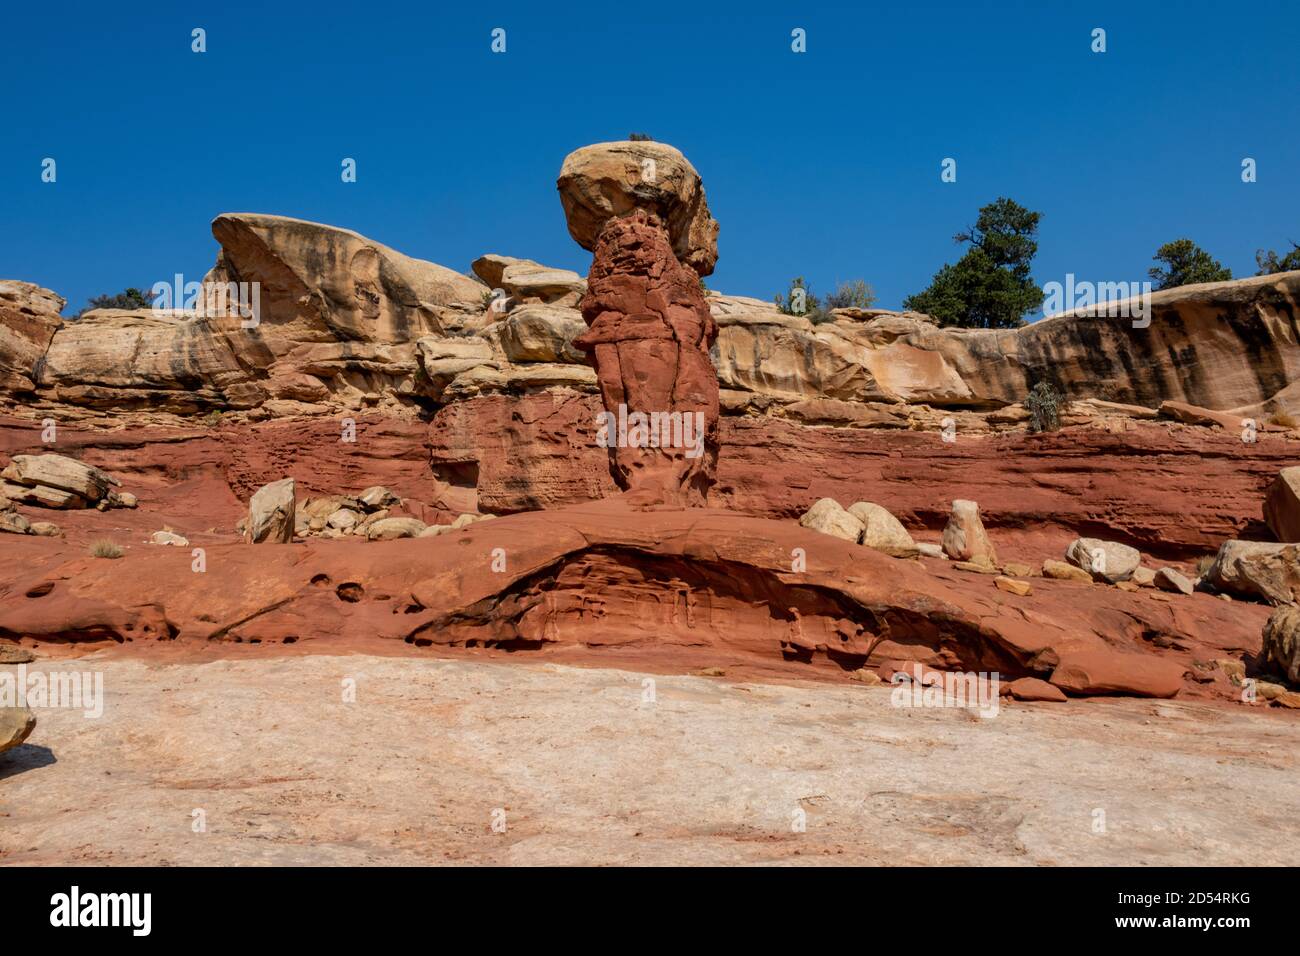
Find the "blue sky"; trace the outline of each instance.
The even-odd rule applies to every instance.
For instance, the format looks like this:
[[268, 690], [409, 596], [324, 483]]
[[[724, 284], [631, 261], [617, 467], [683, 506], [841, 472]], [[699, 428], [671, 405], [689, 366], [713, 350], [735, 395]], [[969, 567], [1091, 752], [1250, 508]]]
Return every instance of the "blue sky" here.
[[[575, 147], [644, 131], [683, 150], [700, 171], [720, 230], [720, 261], [709, 287], [767, 298], [801, 274], [820, 292], [859, 276], [872, 283], [886, 307], [923, 288], [937, 267], [961, 254], [951, 236], [974, 219], [979, 206], [1003, 194], [1044, 213], [1035, 279], [1142, 280], [1157, 245], [1190, 236], [1241, 276], [1253, 274], [1255, 249], [1300, 240], [1300, 99], [1296, 95], [1300, 5], [1290, 2], [797, 4], [617, 3], [518, 4], [318, 3], [8, 4], [1, 79], [0, 275], [49, 286], [78, 307], [91, 295], [207, 271], [217, 251], [208, 224], [220, 211], [264, 211], [345, 226], [406, 253], [463, 270], [480, 254], [496, 251], [586, 272], [590, 258], [569, 239], [553, 183], [564, 155]], [[1241, 183], [1242, 157], [1258, 161], [1258, 182]], [[358, 182], [340, 182], [342, 158], [357, 159]], [[1092, 28], [1107, 29], [1107, 53], [1090, 52]], [[939, 181], [944, 157], [958, 160], [957, 183]], [[57, 159], [57, 183], [39, 181], [44, 157]], [[193, 27], [207, 30], [207, 53], [190, 52]], [[494, 27], [506, 29], [507, 53], [489, 51]], [[807, 53], [791, 52], [790, 32], [807, 30]]]

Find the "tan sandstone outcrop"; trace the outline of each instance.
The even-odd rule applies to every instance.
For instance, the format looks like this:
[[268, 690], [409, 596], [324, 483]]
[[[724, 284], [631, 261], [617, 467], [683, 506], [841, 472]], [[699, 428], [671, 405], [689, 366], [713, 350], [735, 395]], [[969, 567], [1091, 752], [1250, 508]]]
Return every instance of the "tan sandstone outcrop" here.
[[680, 151], [666, 144], [649, 141], [623, 141], [595, 144], [575, 150], [565, 158], [557, 183], [571, 236], [585, 249], [593, 251], [605, 223], [639, 208], [656, 213], [666, 227], [676, 258], [702, 276], [711, 274], [717, 258], [718, 223], [710, 216], [700, 175]]
[[66, 301], [53, 292], [30, 283], [13, 280], [0, 280], [0, 392], [29, 393], [34, 389], [34, 374], [38, 363], [45, 354], [53, 337], [62, 324], [60, 313]]
[[1070, 399], [1094, 399], [1154, 408], [1167, 401], [1242, 414], [1287, 388], [1300, 373], [1300, 347], [1293, 322], [1300, 300], [1300, 271], [1228, 282], [1185, 286], [1152, 294], [1150, 327], [1134, 329], [1134, 319], [1067, 313], [1012, 330], [970, 330], [938, 327], [921, 314], [867, 310], [868, 321], [858, 321], [842, 309], [833, 321], [814, 326], [805, 319], [764, 310], [734, 310], [729, 320], [719, 319], [718, 363], [721, 385], [790, 399], [824, 397], [855, 401], [902, 401], [988, 409], [1020, 402], [1039, 379], [1055, 383]]

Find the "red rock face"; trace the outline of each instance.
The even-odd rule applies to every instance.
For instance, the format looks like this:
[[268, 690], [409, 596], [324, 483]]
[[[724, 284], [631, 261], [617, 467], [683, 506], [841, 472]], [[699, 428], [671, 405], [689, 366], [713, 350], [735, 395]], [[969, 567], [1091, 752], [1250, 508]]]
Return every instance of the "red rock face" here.
[[[874, 501], [890, 509], [912, 533], [937, 541], [955, 497], [974, 499], [1003, 559], [1025, 560], [1060, 559], [1069, 540], [1080, 535], [1098, 536], [1135, 546], [1155, 560], [1191, 560], [1214, 551], [1228, 538], [1270, 539], [1260, 515], [1264, 492], [1280, 470], [1300, 460], [1300, 444], [1286, 435], [1265, 434], [1255, 443], [1243, 443], [1234, 432], [1144, 421], [1118, 432], [1080, 426], [1032, 437], [1019, 432], [943, 442], [938, 433], [888, 429], [810, 427], [770, 417], [725, 416], [719, 426], [722, 454], [709, 504], [757, 516], [795, 520], [818, 498]], [[595, 396], [486, 396], [450, 405], [435, 416], [429, 439], [437, 473], [449, 462], [472, 476], [478, 509], [499, 514], [580, 503], [617, 493], [591, 423], [600, 406]]]
[[[140, 546], [119, 560], [95, 559], [69, 539], [0, 540], [0, 580], [7, 587], [0, 608], [0, 638], [36, 642], [44, 655], [64, 642], [175, 643], [174, 654], [198, 653], [219, 643], [298, 644], [326, 653], [380, 644], [536, 652], [553, 659], [675, 670], [722, 664], [732, 676], [790, 673], [833, 678], [883, 661], [934, 669], [997, 672], [1004, 678], [1039, 677], [1073, 695], [1212, 696], [1227, 700], [1240, 693], [1220, 670], [1199, 682], [1197, 662], [1243, 653], [1243, 638], [1252, 638], [1255, 652], [1267, 607], [1229, 604], [1202, 593], [1177, 602], [1076, 582], [1036, 580], [1032, 605], [1010, 598], [985, 575], [963, 573], [938, 562], [902, 561], [799, 526], [707, 508], [633, 510], [625, 496], [570, 508], [514, 515], [432, 538], [379, 542], [316, 539], [276, 548], [249, 548], [234, 539], [205, 541], [207, 570], [194, 574], [187, 550]], [[793, 555], [803, 555], [807, 567], [791, 571]]]
[[708, 352], [717, 332], [695, 272], [676, 260], [668, 234], [658, 217], [642, 209], [623, 218], [610, 220], [599, 236], [581, 310], [590, 330], [573, 343], [589, 354], [597, 372], [607, 418], [598, 438], [609, 447], [611, 473], [621, 489], [636, 493], [640, 501], [692, 506], [703, 505], [716, 474], [719, 406], [717, 377]]

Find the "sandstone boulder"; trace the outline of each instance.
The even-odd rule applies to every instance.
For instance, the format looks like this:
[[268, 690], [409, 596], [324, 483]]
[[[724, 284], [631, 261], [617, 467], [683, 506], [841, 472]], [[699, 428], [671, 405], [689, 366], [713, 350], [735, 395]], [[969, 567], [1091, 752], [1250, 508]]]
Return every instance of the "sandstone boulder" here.
[[992, 566], [997, 564], [996, 550], [992, 544], [982, 523], [978, 503], [968, 500], [958, 499], [953, 501], [950, 517], [943, 533], [942, 544], [945, 553], [954, 560]]
[[1224, 542], [1204, 577], [1204, 582], [1218, 591], [1241, 597], [1259, 598], [1276, 605], [1291, 603], [1300, 592], [1300, 545], [1231, 540]]
[[1033, 592], [1032, 585], [1027, 582], [1010, 577], [1004, 576], [999, 576], [995, 578], [994, 583], [999, 590], [1019, 596], [1030, 596]]
[[365, 507], [359, 496], [334, 494], [310, 498], [296, 504], [296, 511], [309, 522], [315, 519], [325, 520], [342, 508], [354, 511], [364, 511]]
[[1300, 685], [1300, 609], [1293, 605], [1284, 605], [1275, 610], [1268, 620], [1264, 629], [1261, 655], [1264, 663], [1277, 669], [1293, 686]]
[[1194, 592], [1194, 583], [1174, 568], [1162, 567], [1155, 572], [1153, 582], [1154, 586], [1162, 590], [1190, 595]]
[[288, 543], [292, 541], [295, 528], [295, 502], [296, 496], [294, 479], [286, 478], [263, 486], [251, 497], [244, 539], [250, 543]]
[[1044, 577], [1060, 580], [1070, 580], [1085, 583], [1093, 583], [1093, 576], [1086, 571], [1072, 564], [1052, 559], [1047, 559], [1043, 562], [1041, 570]]
[[881, 506], [868, 502], [856, 502], [847, 509], [848, 514], [858, 519], [864, 525], [859, 543], [895, 557], [908, 558], [917, 556], [920, 552], [911, 536], [893, 514]]
[[28, 534], [32, 533], [31, 525], [23, 515], [11, 510], [2, 510], [0, 514], [0, 533]]
[[611, 218], [620, 217], [638, 208], [654, 212], [665, 222], [676, 258], [703, 277], [712, 273], [717, 257], [718, 223], [710, 216], [700, 176], [681, 152], [665, 143], [624, 141], [590, 145], [570, 153], [564, 160], [557, 184], [571, 237], [586, 250], [594, 250], [600, 232]]
[[516, 262], [509, 265], [503, 270], [499, 286], [512, 297], [522, 302], [539, 301], [543, 303], [561, 303], [571, 306], [576, 304], [586, 290], [586, 281], [574, 271], [550, 268], [531, 262]]
[[10, 707], [0, 707], [0, 754], [19, 746], [26, 740], [35, 727], [37, 718], [27, 706], [12, 706]]
[[189, 547], [189, 541], [183, 536], [167, 530], [154, 531], [150, 538], [150, 543], [156, 545], [183, 547]]
[[400, 502], [400, 497], [386, 487], [376, 485], [364, 489], [358, 497], [359, 502], [367, 508], [372, 510], [385, 508]]
[[482, 369], [493, 371], [498, 369], [502, 363], [495, 358], [491, 345], [481, 338], [458, 338], [439, 336], [427, 336], [418, 340], [416, 344], [420, 365], [428, 380], [432, 397], [441, 398], [447, 387], [461, 374]]
[[1048, 682], [1035, 677], [1023, 677], [1012, 681], [1008, 686], [1008, 692], [1014, 699], [1023, 701], [1064, 702], [1068, 700], [1066, 696], [1059, 688]]
[[364, 515], [354, 510], [346, 508], [339, 508], [330, 514], [325, 522], [327, 526], [346, 533], [351, 531], [364, 519]]
[[1126, 545], [1094, 538], [1077, 538], [1067, 548], [1066, 557], [1072, 564], [1092, 575], [1094, 579], [1113, 584], [1131, 579], [1140, 565], [1141, 555], [1136, 549]]
[[835, 499], [823, 498], [814, 503], [801, 518], [799, 524], [803, 527], [855, 543], [861, 540], [865, 528], [861, 519], [849, 513]]
[[587, 329], [580, 312], [575, 309], [546, 305], [528, 304], [513, 309], [500, 324], [498, 338], [506, 358], [513, 362], [552, 362], [585, 363], [585, 354], [571, 343]]
[[1263, 518], [1279, 542], [1300, 542], [1300, 465], [1283, 469], [1267, 490], [1263, 508]]
[[48, 537], [63, 537], [63, 530], [57, 525], [53, 523], [44, 521], [32, 522], [30, 526], [30, 533], [37, 536]]
[[506, 269], [514, 265], [523, 265], [540, 269], [545, 267], [532, 260], [494, 254], [487, 254], [475, 260], [471, 266], [471, 271], [487, 286], [488, 290], [495, 290], [499, 289], [504, 292], [503, 278]]
[[55, 509], [80, 509], [88, 507], [89, 503], [82, 497], [73, 493], [43, 485], [26, 486], [0, 480], [0, 493], [12, 502]]
[[426, 523], [411, 517], [389, 517], [374, 522], [369, 525], [366, 531], [367, 538], [372, 541], [383, 541], [401, 538], [409, 538], [418, 537], [427, 527]]
[[1097, 650], [1064, 652], [1050, 679], [1051, 683], [1069, 694], [1088, 696], [1114, 694], [1161, 698], [1173, 698], [1183, 687], [1184, 664], [1135, 653], [1126, 654]]
[[98, 468], [65, 456], [54, 454], [36, 455], [15, 455], [10, 463], [0, 474], [8, 482], [29, 487], [43, 486], [78, 496], [86, 502], [97, 502], [104, 498], [119, 482]]

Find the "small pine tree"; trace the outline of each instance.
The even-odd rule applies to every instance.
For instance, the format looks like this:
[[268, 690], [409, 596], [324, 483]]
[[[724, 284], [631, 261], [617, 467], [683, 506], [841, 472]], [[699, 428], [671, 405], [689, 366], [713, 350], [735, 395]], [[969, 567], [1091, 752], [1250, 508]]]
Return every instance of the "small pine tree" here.
[[1148, 270], [1148, 275], [1155, 282], [1156, 291], [1192, 284], [1232, 280], [1231, 270], [1225, 267], [1190, 239], [1183, 238], [1162, 245], [1153, 256], [1154, 260], [1163, 264]]
[[935, 274], [928, 288], [903, 300], [903, 308], [931, 315], [940, 325], [980, 328], [1015, 328], [1024, 324], [1023, 316], [1043, 302], [1043, 290], [1035, 284], [1030, 273], [1033, 258], [1037, 250], [1037, 232], [1041, 214], [1030, 210], [1007, 198], [1000, 198], [981, 208], [975, 225], [954, 237], [954, 241], [969, 244], [966, 252], [956, 263], [946, 264]]

